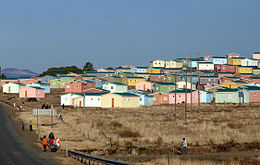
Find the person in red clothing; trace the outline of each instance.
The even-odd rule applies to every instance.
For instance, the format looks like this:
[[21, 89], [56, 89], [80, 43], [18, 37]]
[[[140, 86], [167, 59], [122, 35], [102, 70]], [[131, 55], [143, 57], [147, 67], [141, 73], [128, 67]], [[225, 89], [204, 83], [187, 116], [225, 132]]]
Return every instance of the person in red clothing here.
[[50, 138], [49, 141], [49, 145], [52, 146], [53, 144], [53, 139]]
[[46, 152], [46, 148], [48, 144], [45, 134], [42, 141], [43, 149], [44, 147], [44, 152]]

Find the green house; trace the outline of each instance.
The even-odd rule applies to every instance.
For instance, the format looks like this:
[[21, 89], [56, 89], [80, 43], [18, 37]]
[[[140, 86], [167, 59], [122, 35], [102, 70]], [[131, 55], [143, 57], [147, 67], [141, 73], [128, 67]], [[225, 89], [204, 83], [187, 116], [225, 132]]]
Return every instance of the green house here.
[[176, 76], [176, 74], [168, 74], [166, 75], [165, 75], [162, 82], [165, 83], [175, 83], [175, 79], [176, 77], [176, 82], [182, 81], [181, 80], [180, 76]]
[[74, 81], [76, 77], [72, 76], [67, 76], [69, 77], [62, 77], [52, 80], [50, 80], [50, 88], [65, 88], [65, 84], [68, 82], [70, 82]]
[[110, 77], [103, 77], [102, 79], [107, 81], [108, 82], [122, 83], [122, 77], [114, 76]]
[[131, 73], [131, 68], [124, 68], [118, 67], [120, 68], [116, 68], [115, 73], [117, 76], [119, 73], [126, 72]]
[[154, 82], [153, 89], [154, 89], [154, 93], [159, 93], [168, 94], [170, 90], [174, 90], [175, 88], [175, 84], [173, 83], [164, 83]]
[[245, 89], [241, 88], [240, 89], [238, 88], [233, 89], [227, 88], [224, 88], [216, 90], [215, 95], [216, 95], [215, 99], [215, 103], [249, 103], [249, 91]]
[[260, 75], [260, 68], [255, 68], [257, 69], [253, 69], [253, 74], [256, 75]]

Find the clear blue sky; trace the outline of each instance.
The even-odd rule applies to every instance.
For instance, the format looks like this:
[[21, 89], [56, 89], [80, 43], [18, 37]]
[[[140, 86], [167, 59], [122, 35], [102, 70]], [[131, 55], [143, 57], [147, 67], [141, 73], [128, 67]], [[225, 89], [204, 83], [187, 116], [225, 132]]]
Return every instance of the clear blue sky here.
[[89, 61], [93, 62], [96, 68], [129, 64], [140, 66], [143, 65], [148, 65], [150, 60], [159, 59], [171, 59], [188, 56], [189, 52], [193, 52], [194, 57], [196, 52], [200, 52], [201, 55], [218, 55], [223, 56], [227, 53], [234, 52], [240, 53], [243, 56], [250, 57], [254, 51], [260, 51], [260, 0], [254, 0], [162, 0], [40, 0], [7, 0], [0, 2], [0, 65], [4, 68], [9, 67], [26, 68], [40, 73], [49, 67], [58, 66], [74, 65], [82, 67], [85, 62]]

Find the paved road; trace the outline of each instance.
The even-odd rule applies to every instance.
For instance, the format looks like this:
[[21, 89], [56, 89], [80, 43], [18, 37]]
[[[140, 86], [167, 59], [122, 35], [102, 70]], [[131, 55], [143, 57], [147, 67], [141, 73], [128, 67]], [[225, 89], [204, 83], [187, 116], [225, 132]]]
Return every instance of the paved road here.
[[0, 164], [13, 165], [43, 165], [56, 164], [58, 163], [46, 159], [48, 153], [42, 153], [33, 148], [32, 146], [25, 141], [17, 131], [6, 113], [4, 109], [5, 107], [0, 104]]

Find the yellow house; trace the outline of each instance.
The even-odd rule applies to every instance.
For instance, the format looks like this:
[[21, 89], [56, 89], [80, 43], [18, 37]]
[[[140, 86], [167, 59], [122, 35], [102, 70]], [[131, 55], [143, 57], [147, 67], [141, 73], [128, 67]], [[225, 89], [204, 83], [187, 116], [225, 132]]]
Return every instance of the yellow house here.
[[235, 58], [228, 58], [227, 60], [227, 64], [232, 65], [241, 66], [242, 60], [245, 59], [241, 57], [237, 57]]
[[130, 86], [135, 86], [137, 82], [144, 81], [145, 81], [145, 78], [141, 77], [125, 77], [123, 78], [122, 79], [122, 83], [127, 85]]
[[134, 75], [132, 76], [137, 77], [141, 77], [146, 79], [147, 81], [149, 78], [150, 74], [148, 73], [134, 73]]
[[222, 83], [221, 85], [225, 86], [224, 87], [233, 89], [243, 85], [244, 85], [248, 84], [246, 82], [237, 80], [238, 81], [227, 81]]
[[153, 68], [149, 67], [151, 68], [147, 68], [147, 73], [161, 73], [161, 70], [165, 68]]
[[82, 76], [79, 74], [73, 73], [69, 73], [65, 75], [68, 76], [76, 76], [74, 77]]
[[82, 96], [75, 98], [72, 99], [72, 105], [75, 107], [83, 107], [84, 96], [82, 94]]
[[101, 107], [104, 108], [136, 108], [140, 106], [140, 97], [134, 94], [126, 93], [110, 93], [101, 96]]
[[237, 66], [236, 69], [236, 73], [247, 73], [252, 74], [253, 72], [253, 68], [251, 67], [241, 66]]

